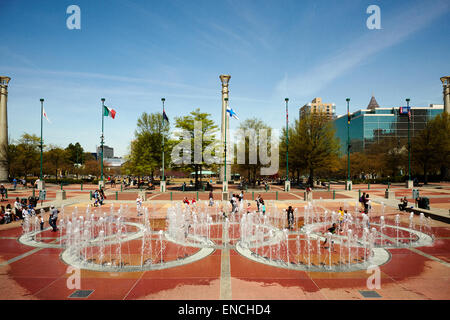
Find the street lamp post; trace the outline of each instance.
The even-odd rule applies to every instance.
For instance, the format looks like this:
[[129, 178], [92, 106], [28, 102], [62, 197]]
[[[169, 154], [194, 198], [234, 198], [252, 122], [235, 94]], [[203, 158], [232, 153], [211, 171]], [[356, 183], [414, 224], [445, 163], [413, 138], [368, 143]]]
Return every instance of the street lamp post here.
[[413, 182], [411, 179], [411, 151], [410, 132], [410, 123], [411, 113], [409, 104], [410, 100], [409, 98], [406, 98], [408, 115], [408, 180], [406, 184], [406, 186], [408, 189], [412, 189], [413, 187]]
[[163, 107], [163, 116], [161, 133], [162, 137], [162, 180], [160, 184], [160, 190], [161, 192], [165, 192], [166, 188], [165, 175], [164, 169], [165, 161], [165, 152], [164, 148], [165, 144], [164, 139], [164, 111], [165, 113], [164, 108], [165, 98], [161, 98], [162, 103]]
[[37, 186], [38, 190], [44, 190], [45, 188], [45, 183], [43, 179], [43, 107], [44, 99], [42, 98], [40, 99], [41, 105], [41, 130], [40, 149], [40, 172], [39, 179], [37, 183]]
[[40, 179], [42, 182], [43, 178], [43, 105], [44, 99], [42, 98], [40, 99], [41, 105], [41, 130], [40, 149]]
[[99, 183], [99, 187], [102, 188], [104, 187], [104, 183], [103, 166], [104, 147], [104, 106], [105, 98], [101, 98], [102, 106], [102, 125], [101, 144], [101, 179]]
[[285, 187], [285, 191], [290, 191], [289, 170], [288, 167], [288, 149], [289, 145], [288, 132], [288, 104], [289, 98], [285, 98], [286, 108], [286, 176]]
[[348, 172], [346, 184], [346, 190], [351, 190], [352, 188], [351, 176], [350, 169], [350, 147], [351, 149], [350, 140], [350, 126], [351, 118], [349, 110], [349, 106], [350, 98], [346, 98], [347, 106], [347, 113], [348, 117], [347, 126], [347, 172]]

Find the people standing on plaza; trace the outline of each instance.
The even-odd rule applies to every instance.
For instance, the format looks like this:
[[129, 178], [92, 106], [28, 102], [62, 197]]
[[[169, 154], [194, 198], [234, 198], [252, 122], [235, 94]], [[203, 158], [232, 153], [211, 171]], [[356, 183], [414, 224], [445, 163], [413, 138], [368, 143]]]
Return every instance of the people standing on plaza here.
[[5, 213], [7, 220], [6, 224], [7, 223], [9, 223], [16, 220], [14, 213], [12, 210], [11, 204], [7, 204]]
[[5, 224], [7, 220], [6, 215], [5, 208], [6, 207], [2, 206], [0, 208], [0, 224]]
[[22, 210], [21, 214], [24, 220], [26, 217], [29, 217], [28, 211], [26, 206], [22, 205]]
[[99, 204], [99, 194], [98, 190], [95, 190], [93, 194], [94, 200], [94, 207], [97, 207]]
[[32, 205], [30, 203], [28, 206], [28, 209], [27, 209], [29, 217], [35, 216], [36, 214], [34, 209]]
[[58, 229], [56, 224], [58, 216], [58, 212], [57, 208], [54, 207], [54, 205], [51, 205], [50, 210], [49, 219], [49, 223], [52, 228], [53, 228], [52, 232], [56, 232]]
[[15, 189], [16, 191], [17, 184], [17, 180], [15, 177], [12, 182], [13, 182], [14, 191]]
[[260, 194], [258, 194], [256, 201], [257, 208], [257, 212], [260, 212], [260, 207], [262, 199]]
[[241, 212], [244, 208], [244, 193], [245, 192], [241, 191], [238, 197], [239, 201], [239, 209]]
[[40, 230], [43, 231], [44, 229], [44, 218], [41, 216], [38, 217], [40, 221]]
[[185, 198], [184, 196], [183, 202], [184, 204], [189, 205], [189, 201], [186, 196]]
[[214, 204], [213, 193], [211, 190], [209, 193], [209, 206], [213, 206]]
[[21, 215], [22, 205], [18, 197], [16, 197], [16, 201], [14, 203], [15, 216], [20, 219], [23, 219], [23, 216]]
[[342, 226], [344, 219], [344, 212], [341, 206], [338, 211], [338, 215], [339, 223], [340, 231], [342, 231]]
[[103, 202], [106, 198], [106, 196], [104, 192], [103, 188], [100, 188], [99, 193], [100, 191], [100, 204], [103, 205]]
[[287, 214], [288, 228], [290, 231], [292, 228], [292, 227], [294, 220], [294, 211], [292, 207], [293, 206], [289, 206], [286, 211]]
[[141, 211], [142, 205], [142, 199], [139, 194], [136, 200], [137, 211], [137, 215], [140, 216], [142, 215]]
[[3, 184], [1, 185], [0, 186], [0, 191], [1, 197], [1, 201], [5, 201], [6, 191], [6, 189]]
[[263, 199], [261, 199], [261, 206], [263, 215], [265, 215], [266, 209], [266, 207]]
[[236, 207], [237, 207], [236, 203], [237, 199], [235, 194], [232, 194], [232, 196], [230, 200], [230, 202], [232, 206], [231, 212], [232, 214], [235, 213]]
[[369, 197], [369, 195], [367, 192], [364, 202], [364, 212], [367, 216], [371, 208], [371, 201]]
[[359, 200], [361, 207], [361, 211], [365, 212], [365, 207], [364, 202], [365, 204], [365, 198], [366, 194], [364, 191], [362, 195], [359, 199]]

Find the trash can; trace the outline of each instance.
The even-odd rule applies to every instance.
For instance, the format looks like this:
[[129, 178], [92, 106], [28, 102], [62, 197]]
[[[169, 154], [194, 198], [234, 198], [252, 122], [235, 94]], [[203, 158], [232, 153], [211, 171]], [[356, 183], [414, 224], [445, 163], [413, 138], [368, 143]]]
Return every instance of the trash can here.
[[429, 198], [427, 197], [424, 197], [420, 198], [418, 202], [418, 206], [419, 208], [428, 210], [430, 209], [429, 204]]

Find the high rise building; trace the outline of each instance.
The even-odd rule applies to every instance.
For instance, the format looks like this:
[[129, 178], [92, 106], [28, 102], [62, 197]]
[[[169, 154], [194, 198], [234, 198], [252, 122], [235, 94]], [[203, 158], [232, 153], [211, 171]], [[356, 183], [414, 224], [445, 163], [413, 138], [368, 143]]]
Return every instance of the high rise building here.
[[[114, 149], [111, 147], [109, 147], [105, 145], [104, 144], [103, 149], [104, 152], [103, 157], [104, 159], [109, 158], [114, 158]], [[101, 159], [101, 146], [98, 146], [97, 149], [97, 159]]]
[[[399, 113], [400, 106], [394, 107], [380, 107], [376, 101], [375, 97], [372, 97], [367, 108], [359, 110], [350, 114], [351, 119], [350, 128], [350, 143], [351, 147], [350, 152], [362, 152], [373, 143], [378, 143], [383, 137], [393, 137], [401, 139], [407, 139], [408, 135], [408, 115], [403, 115]], [[411, 138], [417, 135], [425, 126], [427, 122], [439, 114], [443, 112], [445, 106], [441, 105], [432, 104], [427, 107], [411, 107], [410, 130], [410, 134]], [[345, 154], [347, 150], [347, 114], [338, 117], [333, 121], [336, 131], [336, 136], [340, 139], [341, 153]]]
[[334, 119], [336, 115], [336, 108], [334, 103], [326, 103], [322, 102], [322, 98], [318, 97], [316, 97], [309, 103], [300, 108], [299, 113], [300, 119], [306, 115], [304, 114], [314, 113], [318, 113], [320, 112], [326, 114], [330, 120]]

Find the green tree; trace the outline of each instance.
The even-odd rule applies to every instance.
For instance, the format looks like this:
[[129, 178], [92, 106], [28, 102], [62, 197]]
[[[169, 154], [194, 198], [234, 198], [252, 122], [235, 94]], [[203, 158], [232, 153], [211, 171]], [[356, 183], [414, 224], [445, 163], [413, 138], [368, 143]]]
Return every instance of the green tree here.
[[81, 146], [79, 142], [77, 142], [74, 144], [70, 143], [65, 149], [67, 153], [67, 159], [70, 163], [74, 165], [77, 164], [83, 164], [84, 162], [84, 150]]
[[163, 121], [163, 117], [161, 113], [152, 113], [148, 114], [144, 112], [138, 120], [135, 132], [135, 139], [130, 144], [130, 152], [126, 157], [127, 161], [124, 167], [124, 171], [130, 174], [140, 176], [145, 175], [149, 175], [153, 178], [155, 171], [162, 166], [162, 140], [164, 136], [165, 161], [165, 168], [170, 162], [170, 156], [171, 142], [169, 139], [170, 129], [170, 125], [167, 121]]
[[368, 165], [376, 168], [375, 170], [382, 176], [388, 176], [395, 177], [399, 175], [400, 170], [406, 173], [408, 160], [407, 139], [386, 135], [370, 145], [366, 149], [366, 154], [368, 158]]
[[50, 146], [49, 150], [45, 152], [44, 153], [43, 157], [45, 161], [44, 164], [44, 168], [55, 173], [56, 181], [58, 180], [58, 170], [62, 170], [68, 167], [69, 162], [68, 159], [68, 153], [63, 149], [56, 146]]
[[[339, 148], [339, 142], [335, 135], [335, 130], [332, 124], [326, 115], [321, 113], [315, 113], [306, 115], [299, 120], [295, 120], [294, 124], [289, 130], [289, 166], [293, 165], [293, 169], [306, 170], [309, 174], [308, 183], [312, 185], [315, 173], [322, 171], [330, 171], [335, 170], [338, 164]], [[281, 150], [286, 150], [285, 139], [281, 139]]]
[[[210, 148], [215, 145], [216, 141], [214, 134], [218, 131], [218, 127], [210, 117], [210, 114], [201, 112], [199, 108], [191, 112], [188, 116], [178, 117], [175, 118], [176, 128], [180, 129], [187, 133], [190, 139], [190, 163], [184, 167], [195, 171], [195, 188], [199, 188], [199, 173], [206, 167], [210, 165], [205, 162], [203, 155], [206, 148]], [[194, 145], [195, 130], [194, 126], [196, 121], [201, 122], [201, 130], [198, 134], [201, 138], [202, 143], [201, 146], [201, 161], [196, 161], [195, 154], [192, 149]], [[181, 140], [184, 136], [180, 133], [176, 133], [176, 136]], [[201, 180], [201, 174], [200, 176], [200, 182]]]
[[414, 161], [419, 163], [423, 167], [424, 183], [428, 184], [428, 174], [430, 170], [442, 168], [440, 170], [445, 172], [445, 166], [447, 166], [450, 161], [450, 116], [446, 113], [442, 113], [427, 123], [425, 127], [412, 141], [412, 156]]
[[246, 175], [248, 182], [254, 185], [257, 179], [257, 173], [261, 168], [263, 166], [260, 161], [256, 161], [256, 163], [250, 163], [250, 156], [252, 152], [256, 154], [256, 158], [259, 153], [259, 143], [257, 143], [260, 139], [260, 130], [263, 129], [267, 130], [267, 139], [269, 140], [272, 133], [271, 128], [261, 120], [256, 118], [251, 118], [243, 121], [239, 123], [238, 129], [241, 133], [250, 132], [254, 132], [255, 134], [254, 138], [256, 143], [256, 145], [253, 151], [250, 150], [251, 144], [249, 135], [247, 134], [243, 137], [238, 137], [239, 140], [236, 146], [245, 150], [245, 164], [239, 164], [234, 166], [234, 168], [237, 168], [241, 175]]
[[33, 134], [24, 133], [18, 141], [15, 147], [11, 147], [10, 150], [12, 152], [10, 166], [10, 171], [18, 175], [28, 176], [30, 174], [34, 174], [39, 172], [40, 164], [40, 138]]

